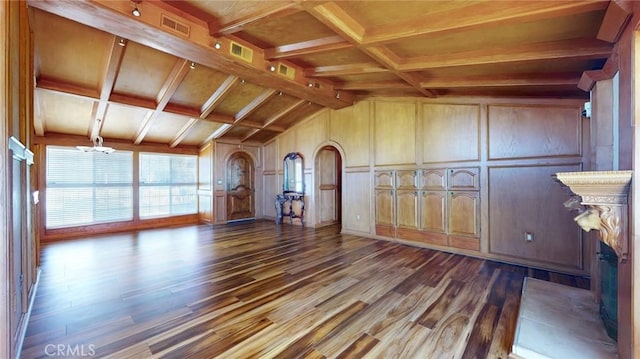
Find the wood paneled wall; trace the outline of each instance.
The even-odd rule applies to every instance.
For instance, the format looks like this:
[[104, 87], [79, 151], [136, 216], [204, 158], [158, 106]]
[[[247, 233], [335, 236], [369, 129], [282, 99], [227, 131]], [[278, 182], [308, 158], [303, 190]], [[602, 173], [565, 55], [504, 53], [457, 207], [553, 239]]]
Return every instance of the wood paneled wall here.
[[[480, 250], [464, 250], [460, 252], [494, 259], [574, 273], [585, 274], [589, 260], [584, 254], [583, 236], [573, 222], [571, 214], [561, 204], [570, 196], [550, 177], [554, 172], [587, 169], [589, 165], [583, 156], [589, 143], [584, 137], [588, 130], [581, 116], [582, 100], [556, 99], [538, 100], [474, 98], [442, 99], [402, 98], [379, 98], [357, 102], [351, 107], [335, 111], [328, 110], [317, 113], [264, 146], [263, 151], [266, 171], [262, 180], [265, 190], [262, 212], [271, 219], [275, 215], [272, 198], [281, 191], [282, 159], [287, 152], [301, 152], [305, 159], [305, 174], [307, 193], [306, 225], [315, 226], [318, 220], [314, 215], [321, 203], [314, 203], [314, 159], [325, 144], [335, 146], [343, 157], [342, 227], [344, 232], [395, 240], [395, 234], [376, 236], [374, 174], [375, 170], [412, 170], [416, 169], [478, 167], [480, 175]], [[524, 232], [533, 233], [533, 242], [525, 242]], [[457, 252], [456, 247], [432, 247]], [[425, 243], [407, 241], [418, 246]]]

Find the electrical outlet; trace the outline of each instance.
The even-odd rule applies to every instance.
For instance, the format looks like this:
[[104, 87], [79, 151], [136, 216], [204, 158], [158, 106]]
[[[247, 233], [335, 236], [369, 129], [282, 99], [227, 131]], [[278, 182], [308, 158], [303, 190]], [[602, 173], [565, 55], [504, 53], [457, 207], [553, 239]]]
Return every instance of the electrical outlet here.
[[525, 241], [530, 242], [534, 241], [533, 240], [533, 233], [529, 232], [525, 232]]

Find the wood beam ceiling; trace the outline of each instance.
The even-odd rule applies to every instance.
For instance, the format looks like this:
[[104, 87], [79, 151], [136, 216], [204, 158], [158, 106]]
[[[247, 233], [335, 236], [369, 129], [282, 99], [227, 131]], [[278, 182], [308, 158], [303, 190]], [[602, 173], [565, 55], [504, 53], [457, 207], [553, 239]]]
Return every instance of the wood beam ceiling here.
[[[162, 2], [145, 2], [145, 8], [142, 16], [134, 18], [130, 14], [130, 1], [96, 0], [91, 2], [64, 0], [54, 2], [41, 0], [28, 0], [29, 5], [43, 10], [136, 42], [181, 58], [185, 58], [207, 67], [233, 75], [262, 86], [281, 89], [291, 95], [331, 108], [337, 109], [351, 105], [354, 99], [352, 94], [345, 93], [337, 99], [331, 82], [326, 82], [319, 88], [308, 88], [307, 83], [314, 80], [303, 77], [303, 68], [297, 68], [295, 79], [291, 80], [274, 72], [268, 71], [264, 64], [268, 61], [264, 57], [263, 50], [249, 44], [242, 44], [251, 47], [254, 51], [254, 58], [250, 64], [233, 56], [230, 51], [232, 38], [226, 37], [213, 37], [210, 33], [209, 24], [189, 16]], [[190, 27], [189, 38], [159, 28], [159, 18], [167, 14], [178, 19]], [[244, 19], [236, 24], [229, 24], [224, 29], [211, 29], [217, 33], [221, 31], [231, 33], [248, 24], [269, 19], [269, 14], [249, 19]], [[284, 16], [294, 11], [301, 11], [293, 4], [274, 11], [270, 16]], [[221, 43], [221, 48], [217, 49], [212, 46], [216, 42]]]

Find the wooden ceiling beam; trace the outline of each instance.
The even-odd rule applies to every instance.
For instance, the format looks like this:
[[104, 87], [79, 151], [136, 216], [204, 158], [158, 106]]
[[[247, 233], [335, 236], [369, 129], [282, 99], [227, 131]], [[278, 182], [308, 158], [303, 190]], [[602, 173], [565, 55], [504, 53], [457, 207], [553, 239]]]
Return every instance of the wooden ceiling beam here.
[[171, 98], [175, 93], [190, 69], [190, 61], [185, 59], [178, 59], [174, 65], [169, 75], [163, 85], [156, 98], [156, 107], [151, 116], [146, 116], [141, 126], [138, 130], [134, 139], [134, 144], [140, 144], [159, 115], [164, 110]]
[[268, 118], [263, 125], [263, 128], [265, 128], [272, 125], [279, 120], [296, 109], [301, 107], [302, 106], [307, 103], [307, 102], [303, 100], [300, 100], [285, 108], [284, 109]]
[[364, 46], [380, 44], [422, 36], [439, 36], [450, 33], [480, 29], [484, 27], [546, 19], [577, 14], [594, 11], [603, 10], [607, 7], [608, 1], [537, 1], [493, 2], [471, 3], [464, 9], [457, 8], [448, 13], [427, 14], [414, 20], [381, 26], [373, 27], [367, 30], [360, 42]]
[[335, 87], [337, 91], [338, 90], [365, 90], [388, 89], [408, 89], [413, 87], [404, 81], [396, 80], [386, 80], [384, 81], [355, 81], [340, 83], [336, 83]]
[[523, 74], [503, 75], [477, 76], [465, 78], [450, 78], [434, 79], [421, 81], [421, 86], [428, 88], [458, 88], [481, 87], [499, 87], [522, 86], [548, 86], [577, 85], [581, 77], [575, 74], [557, 73], [550, 73], [548, 74]]
[[278, 91], [274, 89], [269, 89], [264, 91], [243, 108], [235, 115], [235, 124], [245, 119], [252, 113], [267, 102], [267, 101], [278, 93]]
[[[345, 92], [340, 98], [336, 98], [332, 83], [327, 82], [319, 89], [310, 89], [305, 85], [311, 80], [303, 77], [303, 67], [294, 66], [296, 75], [293, 80], [266, 69], [263, 50], [254, 45], [242, 43], [253, 50], [253, 58], [249, 63], [231, 54], [231, 41], [239, 40], [231, 37], [215, 37], [210, 34], [209, 26], [205, 21], [185, 16], [184, 12], [162, 1], [145, 1], [141, 17], [132, 17], [131, 12], [131, 2], [127, 0], [94, 0], [90, 1], [68, 0], [51, 1], [39, 0], [28, 0], [28, 5], [106, 32], [120, 36], [152, 48], [181, 58], [185, 58], [212, 69], [234, 75], [263, 87], [277, 88], [291, 95], [334, 109], [350, 106], [354, 100], [353, 94]], [[174, 31], [163, 28], [159, 19], [166, 16], [182, 23], [189, 29], [188, 34], [178, 34]], [[217, 41], [222, 45], [219, 49], [213, 46]]]
[[605, 80], [613, 78], [619, 69], [619, 57], [617, 47], [615, 47], [613, 53], [607, 60], [604, 65], [602, 69], [598, 70], [591, 70], [583, 72], [577, 86], [582, 90], [587, 92], [591, 90], [597, 81]]
[[233, 88], [234, 88], [240, 83], [239, 78], [233, 75], [229, 75], [210, 97], [204, 103], [201, 108], [200, 118], [207, 118], [212, 112], [230, 93]]
[[48, 91], [58, 93], [62, 93], [86, 99], [95, 100], [99, 100], [100, 96], [99, 92], [94, 88], [86, 88], [62, 81], [55, 80], [43, 78], [36, 79], [36, 88], [40, 90]]
[[96, 110], [93, 112], [88, 133], [89, 139], [93, 141], [97, 137], [99, 136], [103, 126], [106, 113], [108, 106], [108, 101], [113, 89], [117, 77], [119, 72], [124, 54], [126, 43], [124, 39], [121, 43], [119, 38], [114, 36], [109, 50], [109, 54], [107, 58], [107, 62], [101, 83], [100, 96]]
[[41, 103], [39, 99], [39, 91], [34, 91], [33, 105], [34, 107], [34, 131], [37, 136], [44, 136], [46, 131], [46, 119], [44, 114], [41, 108]]
[[398, 70], [403, 72], [445, 67], [508, 63], [538, 60], [579, 59], [591, 59], [606, 58], [612, 53], [613, 45], [599, 40], [570, 40], [536, 44], [530, 44], [507, 48], [496, 48], [481, 50], [412, 58], [406, 60], [398, 65]]
[[332, 1], [317, 5], [311, 2], [305, 4], [306, 10], [309, 13], [322, 23], [347, 40], [355, 45], [359, 45], [363, 42], [363, 38], [365, 34], [365, 28], [340, 7], [336, 2]]
[[347, 13], [335, 2], [329, 2], [321, 5], [307, 7], [307, 11], [317, 19], [338, 33], [351, 43], [374, 60], [390, 70], [426, 97], [436, 97], [436, 94], [424, 88], [420, 87], [418, 79], [414, 75], [400, 73], [397, 69], [400, 60], [395, 54], [384, 47], [374, 47], [370, 48], [362, 46], [365, 33], [365, 28]]
[[190, 120], [180, 129], [176, 135], [170, 142], [169, 146], [170, 148], [174, 148], [181, 143], [184, 139], [193, 129], [198, 122], [200, 120], [195, 118], [190, 118]]
[[369, 63], [357, 63], [341, 65], [323, 66], [305, 69], [305, 75], [311, 77], [328, 77], [374, 73], [388, 73], [392, 71], [376, 62], [371, 62]]
[[596, 38], [605, 41], [612, 43], [616, 43], [622, 34], [625, 27], [634, 13], [628, 9], [622, 4], [616, 1], [610, 1], [606, 11], [597, 35]]
[[245, 142], [252, 138], [253, 136], [261, 131], [260, 129], [253, 129], [246, 135], [241, 139], [241, 142]]
[[271, 60], [300, 56], [338, 50], [354, 47], [353, 45], [339, 36], [330, 36], [312, 40], [275, 47], [264, 50], [266, 59]]
[[240, 19], [235, 20], [229, 23], [223, 25], [217, 29], [209, 29], [212, 36], [230, 35], [241, 31], [250, 26], [256, 26], [260, 24], [291, 15], [302, 11], [302, 7], [295, 3], [289, 3], [282, 5], [277, 5], [272, 9], [255, 13]]

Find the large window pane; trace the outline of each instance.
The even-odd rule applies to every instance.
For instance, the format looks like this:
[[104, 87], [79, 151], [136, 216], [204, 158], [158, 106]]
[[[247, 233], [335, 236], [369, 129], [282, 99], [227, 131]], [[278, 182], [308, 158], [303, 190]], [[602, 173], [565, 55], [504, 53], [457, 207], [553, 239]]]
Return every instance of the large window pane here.
[[162, 217], [197, 213], [197, 156], [140, 153], [140, 218]]
[[47, 146], [46, 153], [46, 228], [58, 228], [128, 220], [133, 220], [133, 153], [129, 151], [119, 151], [109, 154], [93, 152], [88, 153], [79, 151], [75, 148], [52, 146]]

